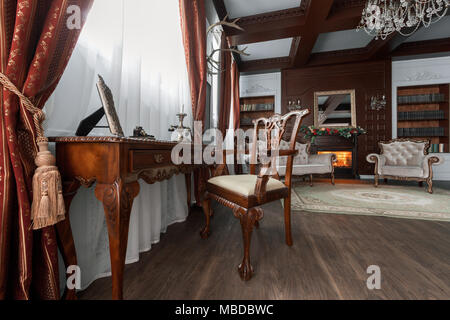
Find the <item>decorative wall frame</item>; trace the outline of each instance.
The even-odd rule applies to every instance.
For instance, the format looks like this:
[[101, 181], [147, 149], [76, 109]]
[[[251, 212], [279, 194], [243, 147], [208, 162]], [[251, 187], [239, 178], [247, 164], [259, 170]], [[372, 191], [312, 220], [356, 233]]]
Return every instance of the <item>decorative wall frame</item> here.
[[[351, 123], [350, 127], [355, 127], [357, 126], [356, 115], [356, 96], [355, 89], [350, 89], [348, 90], [342, 90], [326, 91], [314, 92], [314, 126], [318, 127], [322, 127], [319, 123], [319, 106], [318, 99], [320, 96], [324, 96], [339, 95], [349, 94], [350, 95], [351, 105]], [[331, 125], [326, 125], [329, 126]]]
[[105, 82], [102, 76], [98, 75], [97, 89], [103, 106], [109, 127], [112, 134], [121, 137], [125, 137], [116, 111], [113, 97], [112, 92]]

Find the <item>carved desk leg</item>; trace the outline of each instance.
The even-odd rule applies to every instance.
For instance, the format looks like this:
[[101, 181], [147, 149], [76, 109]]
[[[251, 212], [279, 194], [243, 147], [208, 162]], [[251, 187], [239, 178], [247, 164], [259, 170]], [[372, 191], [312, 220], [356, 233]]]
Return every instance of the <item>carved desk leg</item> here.
[[[64, 183], [64, 198], [66, 213], [66, 219], [56, 224], [58, 246], [62, 255], [66, 270], [71, 265], [78, 265], [74, 241], [70, 223], [69, 211], [71, 203], [76, 193], [80, 186], [80, 183], [77, 181], [73, 181], [68, 183]], [[76, 300], [77, 298], [75, 289], [69, 290], [66, 285], [63, 296], [63, 300]]]
[[127, 245], [129, 226], [129, 222], [133, 201], [139, 192], [139, 185], [137, 181], [126, 184], [120, 178], [112, 184], [98, 184], [95, 190], [96, 197], [103, 203], [108, 231], [110, 251], [112, 278], [112, 298], [116, 300], [123, 299], [123, 278]]

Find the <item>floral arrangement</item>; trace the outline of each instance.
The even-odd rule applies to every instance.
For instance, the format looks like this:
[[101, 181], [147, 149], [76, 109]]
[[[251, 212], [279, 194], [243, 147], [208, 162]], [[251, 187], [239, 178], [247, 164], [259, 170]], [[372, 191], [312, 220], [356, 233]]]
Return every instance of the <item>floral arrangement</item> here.
[[331, 136], [335, 135], [337, 136], [341, 136], [348, 139], [352, 137], [353, 135], [357, 135], [366, 134], [366, 130], [360, 127], [351, 127], [333, 128], [323, 127], [305, 126], [301, 126], [300, 132], [304, 134], [304, 137], [314, 143], [316, 136]]

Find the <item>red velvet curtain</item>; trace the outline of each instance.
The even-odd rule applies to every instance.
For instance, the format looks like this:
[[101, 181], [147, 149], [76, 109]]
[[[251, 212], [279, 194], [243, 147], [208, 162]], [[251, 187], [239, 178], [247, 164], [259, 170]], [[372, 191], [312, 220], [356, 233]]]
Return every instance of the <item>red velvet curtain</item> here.
[[[225, 138], [226, 131], [229, 127], [231, 105], [232, 85], [231, 67], [232, 65], [232, 56], [230, 51], [221, 51], [220, 55], [220, 66], [221, 70], [220, 77], [220, 82], [219, 105], [219, 129], [222, 133], [224, 138]], [[228, 42], [227, 44], [226, 36], [222, 33], [221, 44], [221, 49], [229, 49]]]
[[239, 82], [240, 78], [240, 74], [236, 61], [233, 61], [231, 70], [233, 97], [233, 112], [234, 128], [235, 130], [239, 128], [240, 126], [240, 87]]
[[207, 69], [206, 54], [206, 20], [204, 0], [179, 0], [181, 20], [181, 25], [190, 85], [193, 117], [195, 121], [205, 121], [206, 95], [206, 88], [207, 82], [206, 73]]
[[[181, 24], [182, 33], [191, 92], [192, 110], [194, 121], [202, 121], [204, 129], [206, 101], [207, 69], [206, 54], [206, 20], [204, 0], [179, 0]], [[207, 170], [202, 170], [194, 172], [194, 182], [197, 187], [195, 189], [195, 198], [198, 205], [201, 200], [200, 190], [203, 190], [202, 185], [207, 177]]]
[[[31, 230], [30, 212], [32, 193], [32, 178], [35, 168], [34, 159], [37, 149], [35, 141], [36, 132], [32, 119], [32, 114], [23, 107], [16, 96], [2, 87], [0, 93], [0, 278], [0, 299], [10, 298], [19, 299], [59, 299], [59, 278], [55, 227], [49, 227], [36, 231]], [[8, 77], [37, 107], [41, 108], [57, 86], [77, 41], [80, 32], [79, 28], [69, 29], [67, 21], [74, 22], [78, 18], [77, 13], [81, 12], [81, 22], [84, 22], [93, 0], [0, 0], [0, 71]], [[68, 7], [77, 5], [71, 9], [68, 13]]]

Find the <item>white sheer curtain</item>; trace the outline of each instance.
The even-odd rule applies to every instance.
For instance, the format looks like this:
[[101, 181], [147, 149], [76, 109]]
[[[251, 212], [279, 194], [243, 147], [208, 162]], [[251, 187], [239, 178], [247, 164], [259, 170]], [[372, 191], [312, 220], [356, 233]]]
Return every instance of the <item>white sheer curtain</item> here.
[[[58, 87], [46, 106], [47, 119], [46, 128], [48, 135], [73, 135], [80, 121], [101, 106], [95, 86], [97, 74], [101, 74], [112, 91], [123, 129], [126, 135], [131, 135], [134, 127], [139, 124], [150, 134], [165, 140], [170, 139], [169, 125], [177, 123], [176, 115], [184, 103], [184, 111], [189, 114], [185, 124], [190, 124], [192, 118], [185, 58], [180, 27], [178, 0], [157, 1], [139, 0], [96, 0], [71, 60]], [[161, 232], [165, 232], [169, 224], [186, 220], [187, 215], [186, 194], [184, 176], [177, 176], [168, 181], [151, 185], [141, 183], [140, 195], [135, 199], [131, 216], [127, 256], [127, 264], [139, 260], [139, 253], [150, 249], [152, 244], [159, 241]], [[95, 197], [92, 189], [81, 188], [72, 203], [70, 215], [81, 272], [83, 289], [96, 279], [110, 274], [110, 264], [107, 232], [102, 205]], [[110, 135], [106, 129], [94, 129], [93, 135]], [[60, 262], [61, 279], [66, 274]]]

